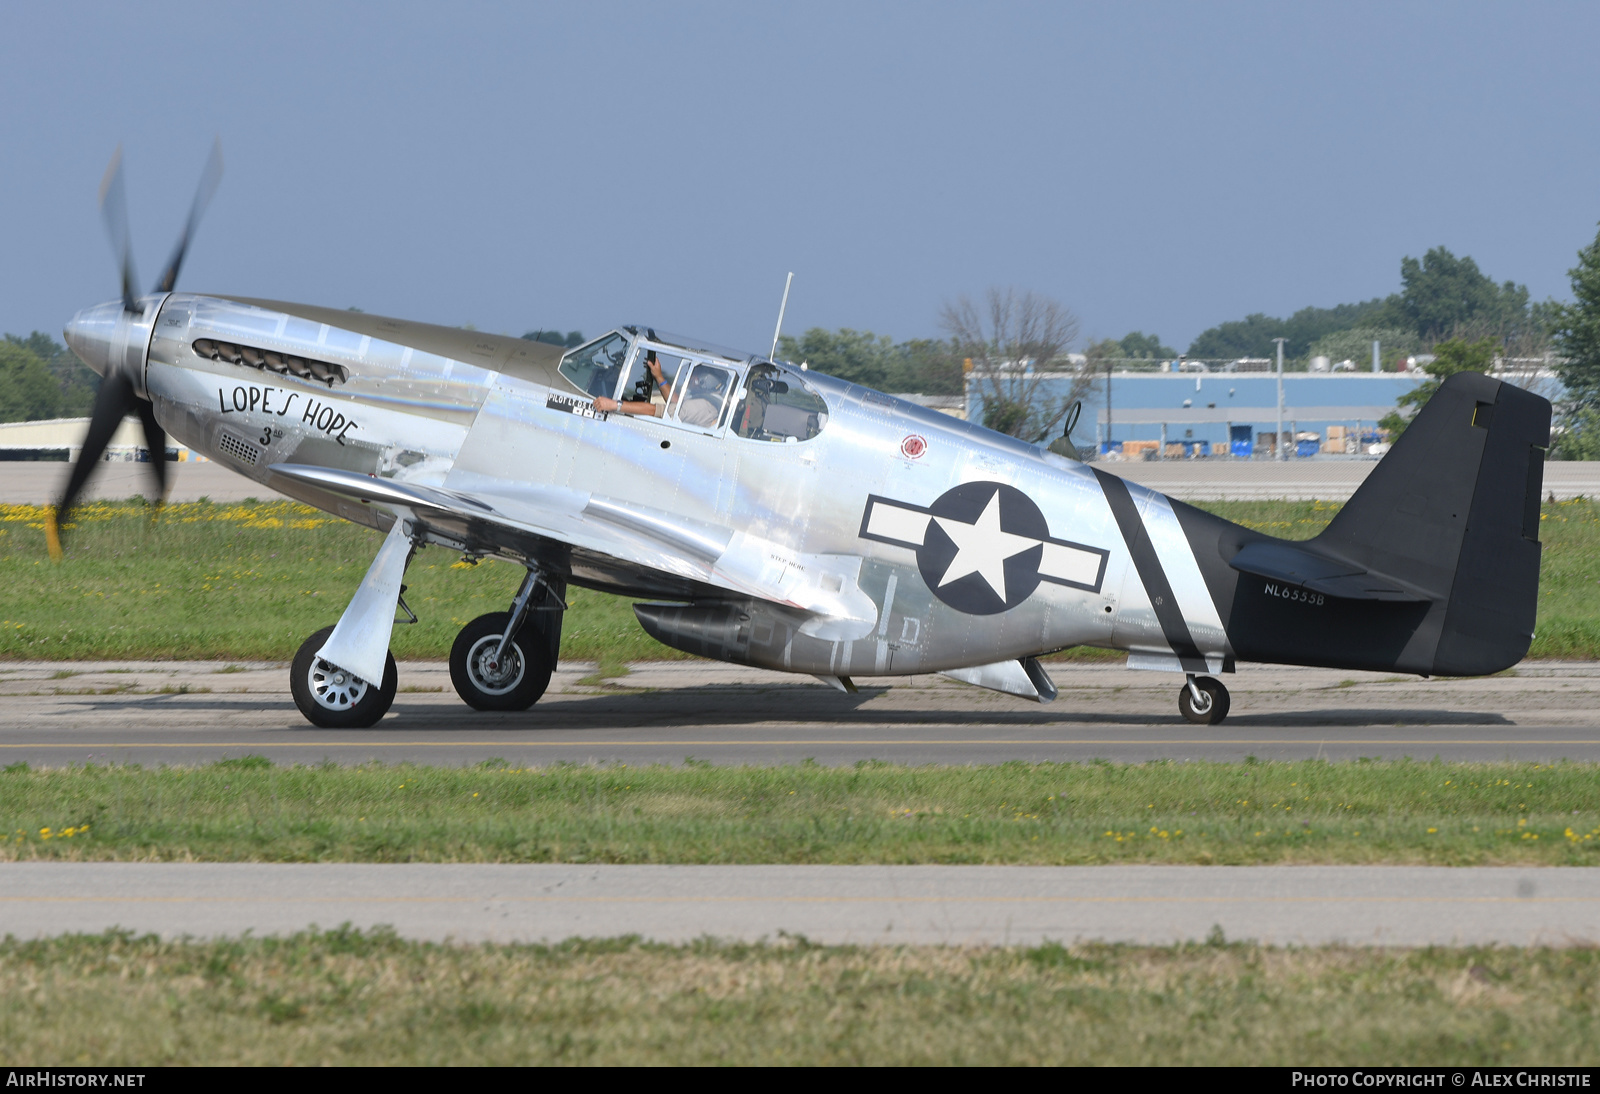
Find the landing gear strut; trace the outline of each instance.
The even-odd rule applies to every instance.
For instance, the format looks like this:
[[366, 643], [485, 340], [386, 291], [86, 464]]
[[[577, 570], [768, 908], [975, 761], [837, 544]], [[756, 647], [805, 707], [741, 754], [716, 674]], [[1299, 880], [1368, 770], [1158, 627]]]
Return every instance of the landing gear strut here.
[[398, 686], [394, 659], [388, 649], [396, 607], [402, 603], [404, 569], [422, 542], [411, 522], [396, 518], [366, 574], [336, 626], [319, 630], [300, 647], [291, 666], [291, 690], [299, 711], [313, 724], [325, 728], [367, 728], [377, 723], [390, 708]]
[[1194, 724], [1215, 725], [1223, 721], [1229, 711], [1231, 703], [1229, 693], [1225, 686], [1213, 678], [1188, 674], [1185, 686], [1180, 689], [1178, 704], [1181, 713], [1186, 720]]
[[461, 630], [451, 649], [450, 666], [452, 683], [462, 699], [474, 709], [488, 711], [518, 711], [528, 709], [544, 694], [556, 664], [559, 649], [564, 583], [530, 567], [509, 612], [488, 613], [471, 621]]
[[375, 725], [392, 706], [397, 689], [397, 670], [392, 654], [386, 656], [382, 682], [374, 684], [335, 666], [317, 656], [334, 630], [330, 625], [316, 632], [299, 647], [291, 668], [291, 691], [298, 709], [313, 724], [322, 728], [364, 729]]

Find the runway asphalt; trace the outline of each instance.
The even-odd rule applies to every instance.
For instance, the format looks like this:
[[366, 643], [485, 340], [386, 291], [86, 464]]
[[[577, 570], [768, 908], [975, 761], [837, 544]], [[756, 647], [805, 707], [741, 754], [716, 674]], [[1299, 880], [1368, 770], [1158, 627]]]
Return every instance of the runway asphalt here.
[[646, 662], [621, 679], [595, 681], [592, 664], [565, 665], [540, 703], [523, 714], [484, 714], [459, 702], [442, 663], [403, 663], [400, 693], [391, 714], [370, 731], [326, 731], [308, 725], [292, 705], [285, 666], [206, 663], [29, 663], [0, 663], [0, 765], [23, 762], [37, 766], [121, 762], [187, 764], [257, 753], [279, 763], [384, 761], [460, 765], [497, 757], [520, 764], [575, 762], [774, 764], [806, 760], [837, 766], [871, 758], [912, 764], [1105, 759], [1118, 761], [1437, 757], [1450, 760], [1600, 760], [1600, 663], [1529, 663], [1500, 676], [1467, 680], [1430, 680], [1377, 674], [1248, 665], [1225, 679], [1233, 695], [1233, 714], [1219, 727], [1192, 726], [1177, 714], [1178, 675], [1129, 671], [1118, 665], [1052, 664], [1061, 697], [1046, 707], [929, 675], [863, 682], [859, 695], [844, 695], [811, 679], [708, 662]]
[[1600, 941], [1600, 868], [1223, 867], [739, 866], [16, 863], [0, 865], [0, 932], [23, 938], [117, 927], [166, 937], [288, 933], [314, 925], [391, 926], [404, 937], [433, 940], [529, 942], [636, 934], [655, 941], [684, 942], [707, 936], [752, 941], [801, 934], [816, 942], [993, 945], [1092, 940], [1154, 944], [1203, 941], [1219, 927], [1227, 939], [1286, 945], [1593, 945]]
[[[1499, 677], [1453, 681], [1249, 666], [1230, 678], [1234, 714], [1221, 727], [1191, 727], [1174, 710], [1179, 677], [1108, 666], [1052, 665], [1062, 696], [1046, 707], [929, 676], [884, 681], [849, 696], [807, 679], [705, 662], [639, 663], [621, 680], [594, 680], [592, 664], [563, 667], [545, 700], [525, 715], [480, 715], [459, 702], [440, 663], [403, 663], [396, 710], [372, 731], [336, 733], [309, 727], [292, 706], [285, 665], [0, 663], [0, 764], [199, 763], [254, 753], [281, 763], [401, 761], [457, 765], [499, 757], [520, 765], [578, 762], [769, 764], [806, 760], [839, 765], [872, 758], [908, 763], [993, 763], [1008, 760], [1185, 760], [1398, 758], [1600, 760], [1600, 664], [1530, 663]], [[778, 940], [784, 931], [827, 942], [1020, 944], [1087, 939], [1149, 943], [1204, 940], [1216, 926], [1229, 938], [1281, 944], [1600, 944], [1600, 868], [732, 866], [0, 863], [0, 932], [24, 937], [118, 927], [170, 936], [286, 933], [313, 925], [392, 926], [404, 936], [425, 939], [532, 941], [634, 934], [669, 942], [705, 937]]]

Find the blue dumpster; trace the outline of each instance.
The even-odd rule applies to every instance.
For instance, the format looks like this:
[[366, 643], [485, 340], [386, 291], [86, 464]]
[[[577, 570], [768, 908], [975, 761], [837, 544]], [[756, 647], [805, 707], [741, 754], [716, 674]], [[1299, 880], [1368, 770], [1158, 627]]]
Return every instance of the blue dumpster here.
[[1230, 427], [1230, 454], [1235, 457], [1250, 458], [1253, 454], [1253, 427], [1249, 425], [1236, 425]]

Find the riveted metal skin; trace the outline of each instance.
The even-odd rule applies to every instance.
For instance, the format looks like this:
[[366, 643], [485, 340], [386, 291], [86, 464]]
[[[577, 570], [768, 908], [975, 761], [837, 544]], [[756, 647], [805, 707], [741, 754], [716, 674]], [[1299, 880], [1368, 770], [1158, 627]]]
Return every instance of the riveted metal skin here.
[[[1488, 671], [1526, 650], [1528, 565], [1537, 579], [1537, 544], [1520, 550], [1513, 606], [1447, 581], [1465, 557], [1476, 572], [1489, 566], [1483, 533], [1521, 542], [1526, 492], [1541, 485], [1530, 453], [1548, 442], [1548, 402], [1483, 377], [1444, 385], [1442, 410], [1418, 418], [1455, 465], [1441, 468], [1419, 445], [1398, 446], [1374, 480], [1392, 485], [1413, 473], [1449, 481], [1459, 504], [1427, 525], [1439, 555], [1412, 566], [1371, 522], [1296, 546], [1232, 525], [1093, 467], [839, 379], [631, 326], [612, 332], [616, 379], [600, 367], [575, 380], [558, 347], [320, 307], [174, 292], [147, 309], [148, 327], [120, 318], [120, 301], [81, 311], [68, 327], [68, 342], [92, 367], [141, 355], [140, 378], [162, 426], [181, 442], [269, 488], [382, 532], [404, 519], [414, 543], [515, 560], [559, 582], [635, 598], [640, 623], [661, 642], [702, 656], [837, 679], [946, 670], [1017, 694], [1055, 695], [1037, 655], [1081, 644], [1130, 651], [1130, 666], [1190, 673], [1229, 671], [1242, 659], [1428, 671]], [[597, 406], [597, 384], [625, 402], [648, 352], [670, 361], [682, 388], [609, 412]], [[725, 397], [692, 407], [693, 368], [704, 367], [723, 379]], [[318, 362], [328, 381], [298, 373], [285, 362]], [[1499, 409], [1454, 420], [1463, 400]], [[230, 360], [217, 346], [244, 347]]]

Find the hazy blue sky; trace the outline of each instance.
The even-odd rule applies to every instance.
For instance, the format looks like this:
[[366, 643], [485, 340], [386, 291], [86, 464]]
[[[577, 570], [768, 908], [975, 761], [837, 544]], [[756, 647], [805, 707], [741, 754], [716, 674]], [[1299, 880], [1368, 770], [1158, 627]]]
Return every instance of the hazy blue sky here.
[[1542, 297], [1567, 295], [1566, 270], [1600, 221], [1600, 5], [1527, 3], [680, 4], [78, 4], [57, 2], [0, 8], [0, 331], [58, 330], [77, 307], [115, 295], [115, 275], [94, 198], [112, 148], [123, 142], [140, 278], [152, 281], [174, 240], [213, 135], [222, 135], [228, 169], [179, 287], [290, 299], [514, 333], [545, 325], [590, 331], [633, 320], [757, 349], [769, 339], [786, 270], [797, 273], [787, 328], [854, 326], [905, 338], [936, 334], [940, 301], [1000, 283], [1034, 288], [1068, 304], [1091, 336], [1152, 329], [1181, 350], [1202, 328], [1255, 311], [1279, 314], [1394, 292], [1400, 258], [1442, 244]]

